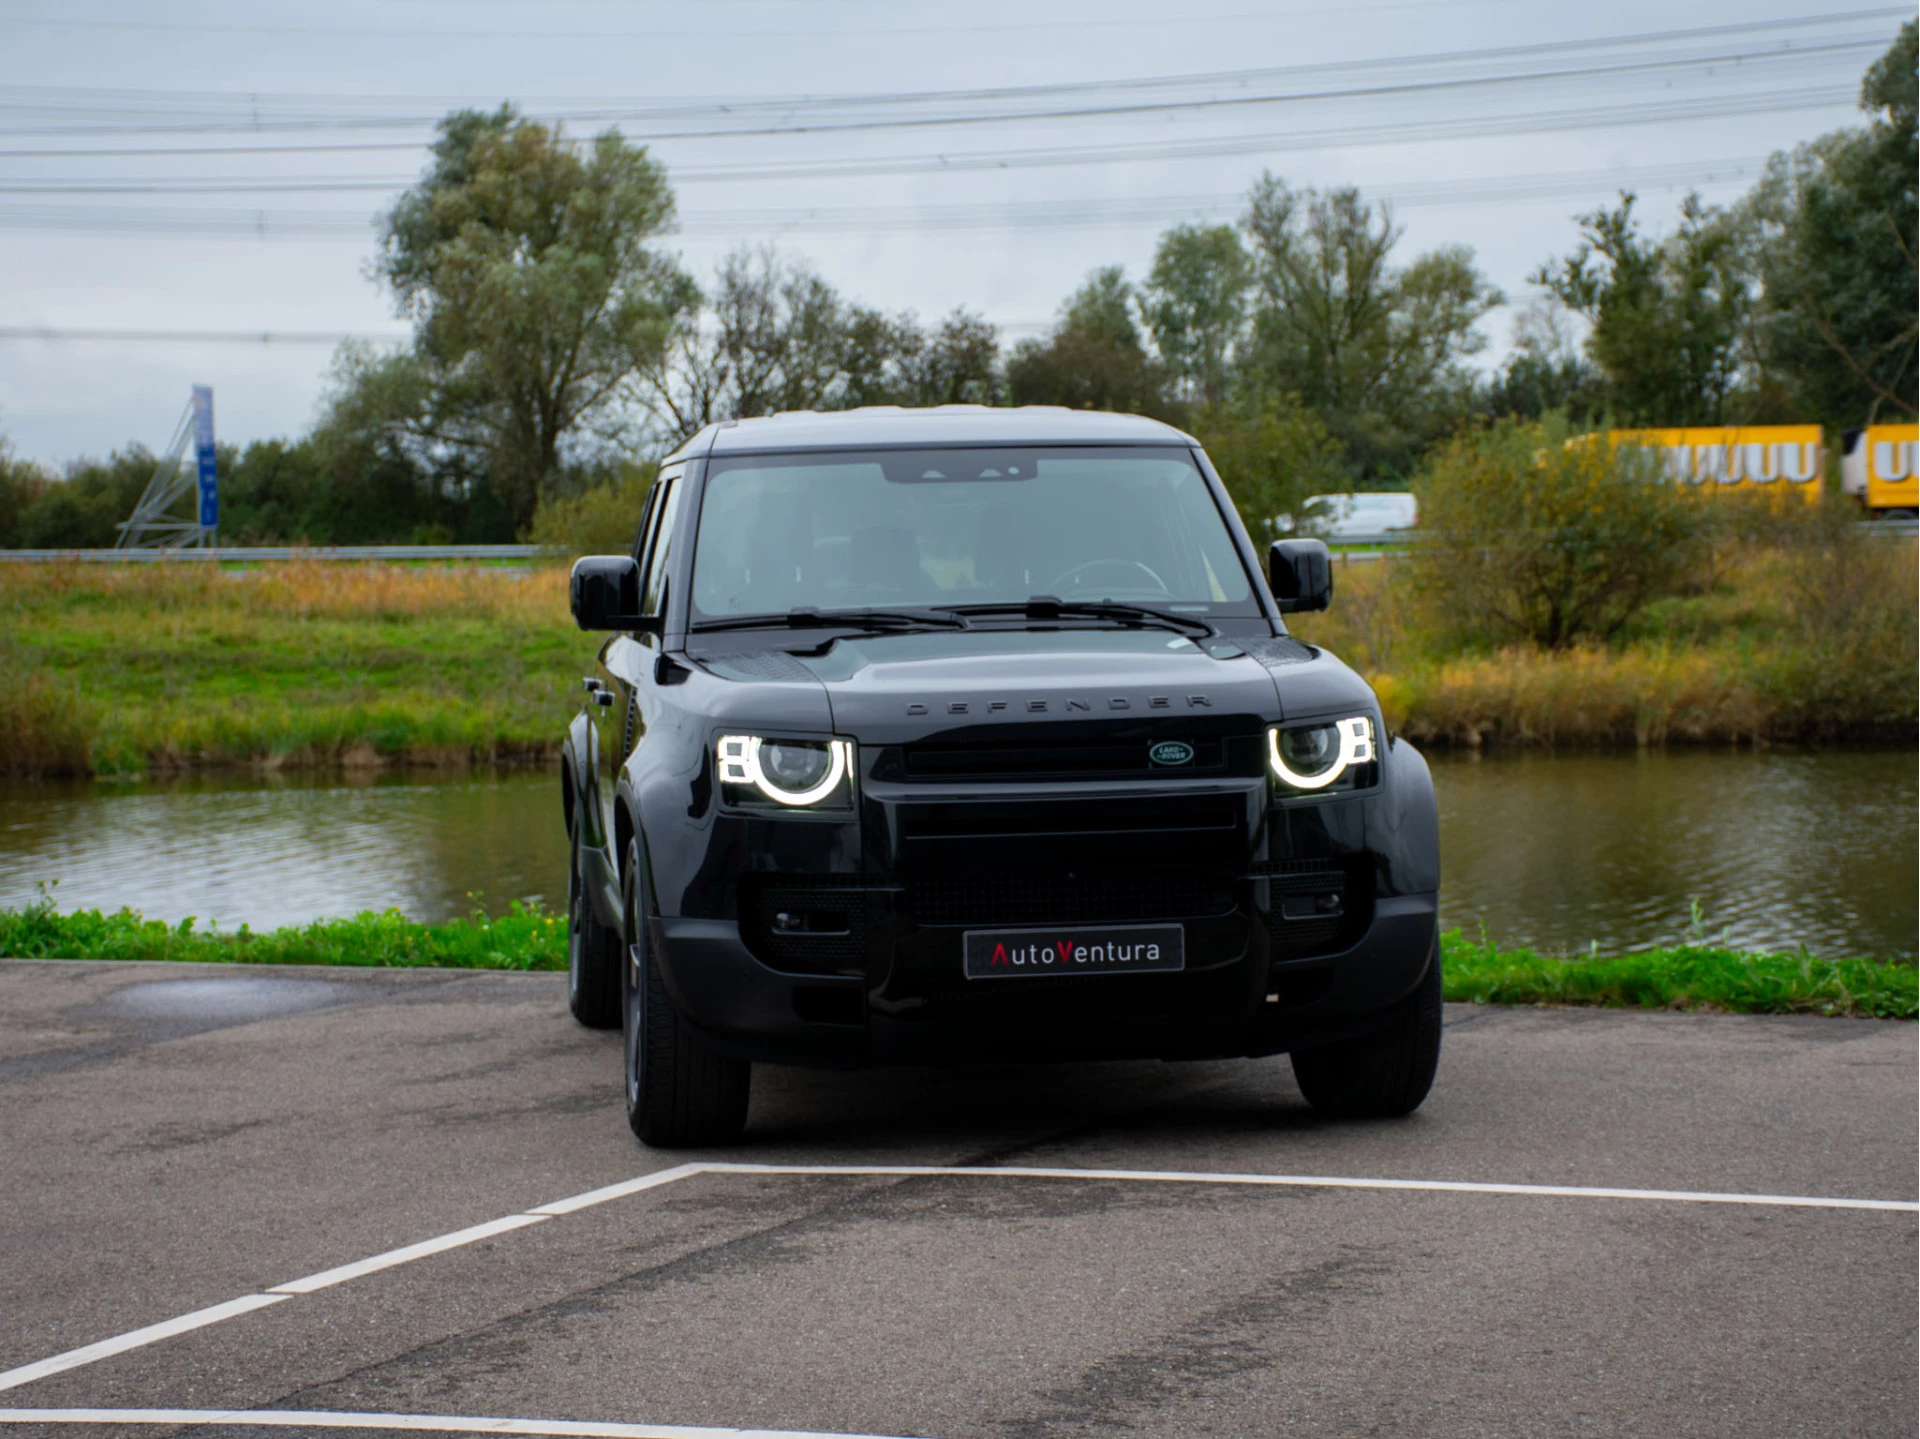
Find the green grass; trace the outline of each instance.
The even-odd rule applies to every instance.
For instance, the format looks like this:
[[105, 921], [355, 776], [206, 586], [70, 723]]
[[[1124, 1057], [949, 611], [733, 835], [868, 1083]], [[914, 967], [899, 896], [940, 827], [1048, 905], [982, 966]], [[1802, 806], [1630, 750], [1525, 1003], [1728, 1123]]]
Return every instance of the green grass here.
[[1510, 1005], [1551, 1005], [1912, 1019], [1920, 1007], [1919, 973], [1912, 961], [1863, 959], [1826, 960], [1807, 953], [1756, 953], [1696, 942], [1619, 955], [1553, 956], [1522, 948], [1501, 949], [1485, 938], [1471, 941], [1457, 929], [1442, 936], [1446, 999]]
[[114, 775], [220, 766], [494, 762], [552, 755], [578, 702], [578, 678], [591, 670], [599, 637], [579, 633], [568, 614], [563, 570], [544, 568], [512, 573], [308, 563], [229, 575], [202, 566], [0, 566], [0, 772]]
[[[579, 702], [578, 678], [591, 671], [600, 638], [577, 631], [569, 615], [563, 566], [511, 571], [302, 561], [228, 573], [207, 565], [0, 565], [0, 774], [112, 776], [224, 767], [455, 765], [552, 758]], [[1459, 617], [1435, 613], [1402, 559], [1340, 567], [1333, 609], [1296, 617], [1299, 634], [1331, 648], [1375, 683], [1390, 723], [1419, 742], [1608, 745], [1837, 739], [1910, 739], [1915, 730], [1916, 581], [1912, 542], [1875, 540], [1852, 546], [1759, 546], [1732, 551], [1688, 595], [1651, 605], [1614, 644], [1551, 652], [1453, 633]]]
[[469, 917], [436, 924], [417, 923], [392, 910], [256, 933], [243, 926], [234, 931], [200, 928], [191, 917], [174, 926], [125, 910], [110, 915], [93, 910], [62, 914], [44, 899], [19, 909], [0, 909], [0, 957], [367, 967], [433, 967], [520, 970], [564, 970], [567, 964], [565, 918], [547, 913], [538, 902], [514, 902], [507, 916], [491, 919], [478, 909]]
[[[1443, 936], [1447, 1000], [1516, 1005], [1556, 1005], [1913, 1019], [1920, 1004], [1915, 965], [1911, 961], [1825, 960], [1806, 954], [1761, 954], [1696, 943], [1616, 956], [1555, 957], [1466, 939], [1457, 929]], [[390, 911], [260, 933], [201, 929], [191, 918], [173, 926], [129, 911], [60, 913], [45, 897], [20, 909], [0, 909], [0, 957], [534, 970], [565, 969], [566, 923], [537, 904], [514, 904], [508, 916], [491, 920], [478, 910], [469, 918], [422, 925]]]

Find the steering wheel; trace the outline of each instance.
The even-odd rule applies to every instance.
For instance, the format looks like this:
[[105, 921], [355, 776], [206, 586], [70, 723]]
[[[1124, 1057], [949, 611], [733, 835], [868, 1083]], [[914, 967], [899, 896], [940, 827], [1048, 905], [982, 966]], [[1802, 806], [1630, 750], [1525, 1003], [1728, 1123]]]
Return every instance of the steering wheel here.
[[[1083, 562], [1048, 581], [1046, 592], [1065, 596], [1068, 589], [1090, 587], [1087, 581], [1079, 578], [1089, 571], [1126, 568], [1143, 573], [1161, 595], [1170, 595], [1170, 589], [1157, 573], [1147, 565], [1136, 560], [1119, 558], [1100, 558]], [[1066, 582], [1077, 579], [1078, 583], [1070, 585]]]

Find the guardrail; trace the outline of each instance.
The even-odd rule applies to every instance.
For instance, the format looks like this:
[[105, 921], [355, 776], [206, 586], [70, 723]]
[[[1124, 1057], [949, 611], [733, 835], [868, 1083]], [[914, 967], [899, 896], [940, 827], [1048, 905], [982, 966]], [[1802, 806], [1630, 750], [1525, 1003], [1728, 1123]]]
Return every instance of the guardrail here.
[[536, 545], [395, 545], [391, 546], [347, 546], [323, 548], [294, 546], [229, 546], [202, 548], [105, 550], [0, 549], [0, 562], [64, 562], [105, 563], [197, 561], [218, 563], [302, 560], [333, 561], [417, 561], [422, 560], [525, 561], [541, 557], [546, 551]]
[[[0, 549], [0, 562], [42, 562], [121, 563], [193, 561], [227, 563], [286, 561], [298, 559], [321, 561], [463, 561], [526, 562], [553, 553], [538, 545], [411, 545], [319, 547], [288, 546], [232, 546], [198, 548], [121, 550], [113, 549]], [[1416, 542], [1421, 534], [1415, 529], [1322, 537], [1335, 547], [1390, 547]], [[1920, 520], [1860, 520], [1870, 532], [1890, 537], [1920, 536]]]
[[[1422, 533], [1414, 528], [1393, 531], [1353, 534], [1338, 534], [1311, 536], [1324, 539], [1331, 547], [1376, 547], [1402, 545], [1419, 541]], [[1920, 537], [1920, 521], [1905, 519], [1863, 519], [1856, 522], [1870, 533], [1890, 537]], [[1272, 538], [1310, 537], [1304, 535], [1298, 536], [1277, 535]]]

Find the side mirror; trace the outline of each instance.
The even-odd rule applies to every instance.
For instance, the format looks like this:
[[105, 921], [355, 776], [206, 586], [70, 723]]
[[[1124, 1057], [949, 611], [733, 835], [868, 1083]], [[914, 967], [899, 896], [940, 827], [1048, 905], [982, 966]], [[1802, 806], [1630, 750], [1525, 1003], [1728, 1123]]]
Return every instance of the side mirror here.
[[1330, 555], [1326, 545], [1318, 539], [1288, 539], [1274, 542], [1269, 548], [1269, 576], [1271, 590], [1282, 613], [1324, 610], [1329, 606], [1333, 588]]
[[570, 600], [573, 617], [581, 630], [638, 631], [658, 631], [661, 626], [658, 617], [640, 615], [639, 564], [629, 556], [586, 556], [575, 562], [570, 575]]

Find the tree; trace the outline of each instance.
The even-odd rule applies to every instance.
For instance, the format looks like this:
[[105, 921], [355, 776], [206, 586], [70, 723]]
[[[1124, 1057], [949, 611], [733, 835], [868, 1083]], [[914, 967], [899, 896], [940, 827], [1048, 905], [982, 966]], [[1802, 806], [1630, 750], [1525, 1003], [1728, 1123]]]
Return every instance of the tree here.
[[1046, 339], [1028, 339], [1018, 345], [1007, 366], [1007, 394], [1012, 404], [1053, 404], [1074, 408], [1162, 414], [1168, 409], [1164, 371], [1147, 352], [1134, 317], [1138, 298], [1121, 265], [1094, 270], [1084, 284], [1062, 306], [1060, 320]]
[[930, 335], [921, 335], [910, 323], [902, 329], [896, 366], [898, 403], [923, 406], [961, 403], [991, 405], [999, 402], [1001, 387], [998, 329], [977, 314], [958, 308]]
[[0, 434], [0, 548], [22, 547], [29, 508], [42, 501], [54, 484], [52, 477], [32, 462], [17, 457], [4, 434]]
[[1116, 346], [1145, 352], [1135, 316], [1139, 297], [1120, 264], [1093, 269], [1079, 289], [1064, 302], [1062, 308], [1062, 328], [1074, 329], [1092, 339], [1106, 342]]
[[689, 283], [676, 308], [668, 342], [636, 368], [633, 389], [674, 443], [715, 421], [824, 406], [843, 366], [844, 306], [832, 288], [802, 265], [784, 260], [771, 248], [742, 247], [720, 260], [711, 291], [705, 295]]
[[1580, 352], [1568, 312], [1549, 297], [1538, 297], [1516, 316], [1513, 326], [1513, 344], [1505, 364], [1488, 385], [1483, 409], [1491, 416], [1536, 419], [1557, 412], [1578, 425], [1598, 420], [1604, 412], [1604, 384], [1593, 363]]
[[1908, 20], [1892, 47], [1866, 72], [1860, 103], [1871, 119], [1866, 127], [1829, 134], [1787, 155], [1777, 154], [1742, 211], [1755, 236], [1762, 297], [1756, 329], [1756, 358], [1762, 384], [1781, 393], [1784, 410], [1837, 428], [1916, 413], [1916, 346], [1917, 220], [1916, 65], [1920, 63], [1920, 27]]
[[1226, 397], [1245, 326], [1249, 273], [1247, 253], [1232, 225], [1180, 225], [1161, 235], [1143, 292], [1142, 308], [1160, 357], [1187, 399], [1216, 404]]
[[1584, 638], [1606, 640], [1651, 600], [1676, 592], [1697, 568], [1709, 516], [1700, 498], [1667, 479], [1654, 452], [1634, 445], [1615, 445], [1605, 433], [1569, 439], [1564, 423], [1509, 422], [1458, 437], [1439, 448], [1414, 484], [1420, 499], [1422, 543], [1414, 559], [1416, 583], [1464, 630], [1489, 622], [1506, 636], [1558, 649]]
[[1274, 538], [1271, 521], [1279, 516], [1298, 516], [1309, 497], [1339, 488], [1343, 456], [1341, 446], [1315, 414], [1294, 395], [1280, 392], [1194, 409], [1188, 427], [1201, 440], [1256, 544]]
[[1617, 423], [1657, 426], [1727, 424], [1742, 365], [1742, 340], [1750, 313], [1751, 295], [1737, 225], [1691, 192], [1682, 203], [1679, 226], [1664, 241], [1647, 238], [1633, 214], [1635, 195], [1622, 191], [1620, 205], [1580, 217], [1582, 241], [1572, 256], [1543, 265], [1531, 278], [1590, 323], [1588, 351], [1605, 378], [1609, 408]]
[[1386, 205], [1369, 205], [1356, 189], [1294, 190], [1269, 172], [1255, 182], [1243, 224], [1251, 245], [1254, 288], [1250, 365], [1261, 388], [1294, 391], [1344, 444], [1352, 467], [1363, 475], [1402, 473], [1416, 453], [1465, 411], [1474, 381], [1462, 361], [1486, 345], [1477, 322], [1503, 298], [1478, 272], [1470, 249], [1454, 245], [1423, 254], [1398, 269], [1391, 258], [1401, 236]]
[[677, 313], [667, 343], [636, 370], [631, 390], [674, 443], [717, 421], [794, 410], [834, 410], [874, 404], [992, 403], [999, 392], [998, 331], [979, 318], [958, 310], [929, 336], [912, 315], [889, 316], [848, 302], [803, 263], [786, 260], [770, 248], [742, 248], [722, 259], [708, 295], [695, 290]]
[[562, 471], [570, 448], [619, 432], [618, 394], [629, 377], [667, 342], [674, 318], [688, 301], [688, 284], [673, 262], [647, 247], [671, 222], [674, 204], [662, 168], [611, 130], [580, 151], [559, 132], [503, 108], [491, 114], [461, 111], [443, 121], [428, 174], [386, 214], [377, 269], [416, 328], [411, 350], [359, 371], [384, 402], [382, 419], [438, 459], [455, 452], [481, 464], [517, 529], [529, 523], [541, 494]]

